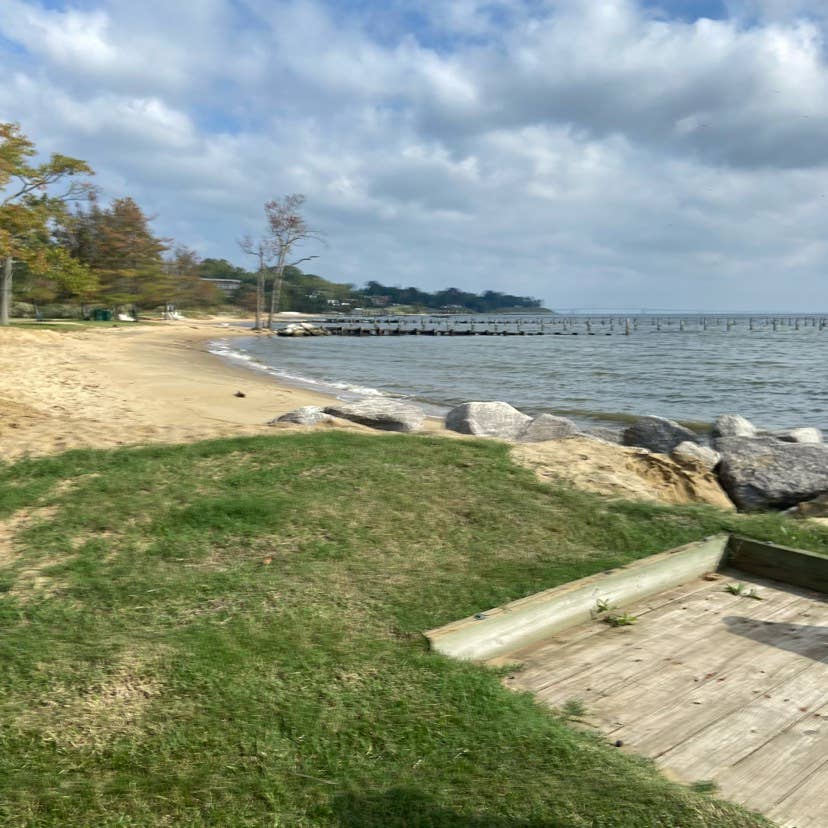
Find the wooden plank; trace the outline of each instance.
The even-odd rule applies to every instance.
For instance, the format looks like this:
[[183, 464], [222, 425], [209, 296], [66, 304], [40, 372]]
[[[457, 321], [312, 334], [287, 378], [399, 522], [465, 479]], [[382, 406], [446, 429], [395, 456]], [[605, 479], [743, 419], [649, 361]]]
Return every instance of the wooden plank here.
[[[828, 828], [828, 647], [828, 600], [806, 588], [791, 587], [753, 575], [727, 570], [720, 582], [691, 582], [686, 585], [627, 608], [640, 619], [637, 625], [616, 630], [599, 624], [582, 625], [520, 652], [528, 668], [515, 673], [511, 686], [532, 690], [543, 702], [556, 707], [574, 698], [584, 701], [591, 715], [586, 717], [611, 738], [623, 740], [624, 748], [650, 756], [674, 775], [689, 782], [711, 778], [719, 784], [722, 795], [768, 814], [782, 825], [799, 828]], [[764, 600], [756, 601], [724, 593], [724, 586], [732, 580], [756, 587]]]
[[783, 828], [825, 828], [828, 808], [828, 758], [823, 765], [813, 772], [810, 777], [805, 778], [797, 788], [783, 800], [770, 809], [767, 815]]
[[[731, 705], [740, 703], [733, 694], [734, 678], [752, 676], [755, 680], [754, 687], [762, 687], [777, 670], [790, 662], [790, 653], [779, 651], [767, 654], [753, 677], [756, 654], [754, 642], [733, 635], [726, 629], [721, 629], [702, 637], [697, 635], [671, 653], [644, 650], [633, 652], [627, 664], [618, 664], [614, 669], [591, 672], [554, 685], [539, 693], [539, 697], [553, 704], [575, 696], [599, 713], [603, 701], [613, 713], [613, 726], [625, 729], [616, 735], [632, 742], [663, 732], [669, 732], [677, 739], [681, 738], [680, 720], [683, 716], [696, 723], [702, 711], [711, 714], [710, 702], [722, 696], [722, 687], [728, 687], [726, 702]], [[749, 693], [744, 700], [751, 700]]]
[[[546, 655], [560, 651], [564, 647], [570, 647], [606, 633], [608, 628], [605, 624], [587, 623], [578, 625], [562, 630], [551, 636], [508, 654], [509, 659], [519, 662], [530, 663], [542, 661]], [[722, 589], [726, 582], [723, 575], [710, 573], [710, 577], [717, 580], [709, 581], [700, 578], [692, 580], [678, 586], [650, 596], [630, 609], [638, 618], [644, 618], [671, 605], [677, 600], [689, 601], [699, 593], [706, 593], [716, 589], [710, 585], [721, 581]]]
[[[713, 668], [702, 680], [695, 682], [685, 676], [678, 681], [671, 680], [666, 671], [664, 680], [637, 687], [638, 693], [646, 693], [647, 704], [634, 706], [627, 693], [612, 699], [613, 709], [623, 711], [619, 718], [623, 724], [611, 730], [613, 738], [622, 738], [632, 749], [654, 756], [662, 755], [695, 739], [708, 728], [713, 732], [722, 727], [728, 716], [734, 715], [758, 698], [782, 692], [786, 685], [811, 666], [808, 661], [784, 651], [767, 652], [760, 658], [749, 642], [745, 642], [738, 657], [723, 656], [718, 669]], [[733, 663], [723, 669], [729, 657]], [[710, 645], [719, 644], [716, 638]]]
[[828, 593], [828, 557], [805, 551], [756, 541], [733, 535], [728, 543], [726, 565], [746, 572], [823, 593]]
[[819, 784], [824, 795], [828, 795], [828, 704], [814, 711], [806, 713], [792, 725], [777, 734], [718, 776], [717, 781], [723, 794], [740, 802], [750, 802], [752, 807], [768, 813], [788, 799], [797, 798], [797, 792], [806, 780]]
[[[725, 593], [722, 583], [708, 584], [709, 590], [696, 592], [686, 601], [677, 600], [640, 620], [635, 626], [615, 629], [599, 623], [603, 633], [600, 639], [592, 638], [558, 651], [544, 650], [542, 660], [529, 659], [516, 678], [522, 687], [541, 693], [553, 687], [575, 687], [585, 678], [591, 688], [599, 692], [610, 692], [626, 684], [636, 675], [648, 675], [648, 665], [653, 665], [652, 670], [662, 669], [661, 662], [688, 651], [694, 641], [709, 635], [709, 622], [726, 612], [738, 610], [746, 617], [778, 615], [801, 600], [797, 596], [774, 590], [768, 590], [764, 601], [753, 601]], [[635, 614], [635, 606], [629, 610]]]
[[569, 627], [588, 621], [598, 599], [607, 599], [620, 608], [690, 580], [719, 567], [729, 536], [719, 535], [638, 561], [623, 567], [560, 586], [427, 632], [426, 636], [433, 649], [456, 658], [483, 660], [514, 651]]
[[[629, 728], [614, 735], [626, 739], [654, 755], [690, 737], [704, 726], [705, 722], [719, 719], [792, 676], [826, 654], [826, 641], [819, 635], [802, 635], [803, 627], [795, 622], [805, 619], [812, 621], [813, 604], [799, 597], [795, 602], [774, 613], [763, 613], [758, 619], [738, 621], [752, 629], [774, 627], [775, 646], [758, 646], [752, 637], [733, 633], [733, 623], [700, 641], [695, 651], [686, 653], [682, 659], [691, 673], [684, 673], [684, 688], [677, 682], [670, 686], [666, 674], [662, 685], [650, 683], [646, 688], [646, 697], [651, 705], [658, 705], [658, 710], [646, 710], [647, 705], [636, 706], [624, 719]], [[634, 700], [622, 690], [613, 702], [623, 707]]]
[[759, 695], [748, 704], [710, 722], [701, 730], [676, 746], [674, 742], [661, 751], [657, 745], [649, 752], [682, 777], [689, 780], [716, 778], [725, 770], [767, 742], [771, 733], [776, 733], [796, 723], [814, 709], [828, 703], [828, 666], [813, 661], [810, 666], [783, 683]]

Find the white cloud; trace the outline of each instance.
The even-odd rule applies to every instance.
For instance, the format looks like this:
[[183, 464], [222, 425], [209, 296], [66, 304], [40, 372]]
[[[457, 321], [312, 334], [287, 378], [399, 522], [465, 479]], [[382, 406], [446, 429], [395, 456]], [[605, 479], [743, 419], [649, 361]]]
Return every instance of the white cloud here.
[[0, 119], [17, 119], [44, 150], [69, 152], [92, 162], [108, 195], [133, 194], [158, 220], [158, 230], [211, 255], [241, 260], [234, 239], [260, 226], [264, 199], [295, 191], [306, 193], [310, 222], [326, 232], [330, 244], [313, 268], [329, 278], [527, 292], [558, 306], [620, 305], [746, 308], [756, 304], [812, 308], [827, 301], [824, 219], [828, 200], [828, 83], [823, 24], [809, 3], [740, 2], [731, 19], [688, 21], [670, 17], [668, 1], [657, 17], [629, 0], [474, 0], [334, 6], [312, 0], [177, 3], [93, 0], [55, 10], [31, 0], [5, 0], [0, 15]]

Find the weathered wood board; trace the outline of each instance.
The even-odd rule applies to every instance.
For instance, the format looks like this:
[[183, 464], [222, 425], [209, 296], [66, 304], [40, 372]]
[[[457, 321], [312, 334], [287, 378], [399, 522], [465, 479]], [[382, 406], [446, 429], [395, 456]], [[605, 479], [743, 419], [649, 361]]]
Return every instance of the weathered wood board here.
[[[624, 609], [638, 620], [633, 626], [613, 628], [597, 620], [557, 633], [554, 637], [506, 654], [524, 665], [504, 680], [508, 687], [532, 692], [545, 703], [556, 708], [573, 699], [582, 702], [588, 711], [587, 721], [633, 752], [652, 757], [672, 775], [689, 783], [713, 779], [722, 796], [764, 813], [784, 827], [828, 827], [828, 601], [824, 594], [726, 569], [714, 580], [697, 579]], [[761, 601], [728, 593], [724, 587], [737, 582], [755, 590]]]

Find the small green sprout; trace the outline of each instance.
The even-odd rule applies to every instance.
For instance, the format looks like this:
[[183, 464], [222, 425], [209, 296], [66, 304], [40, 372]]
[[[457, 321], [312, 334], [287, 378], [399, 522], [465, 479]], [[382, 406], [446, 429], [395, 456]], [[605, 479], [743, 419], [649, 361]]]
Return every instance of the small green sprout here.
[[763, 597], [757, 592], [756, 588], [751, 588], [748, 592], [746, 585], [741, 583], [732, 583], [725, 586], [725, 591], [736, 596], [748, 598], [755, 600], [763, 600]]
[[637, 617], [633, 615], [625, 613], [612, 613], [603, 618], [604, 622], [613, 627], [618, 627], [629, 626], [637, 623]]

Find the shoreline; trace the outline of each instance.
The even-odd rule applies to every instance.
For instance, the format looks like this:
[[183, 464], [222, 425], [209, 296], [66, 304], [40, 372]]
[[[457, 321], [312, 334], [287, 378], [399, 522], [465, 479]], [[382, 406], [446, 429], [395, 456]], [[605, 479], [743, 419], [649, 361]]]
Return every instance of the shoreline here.
[[[239, 319], [218, 318], [207, 321], [189, 320], [104, 328], [69, 328], [63, 331], [15, 326], [0, 329], [0, 460], [8, 462], [27, 456], [41, 456], [78, 448], [106, 448], [138, 444], [187, 442], [203, 439], [273, 433], [267, 421], [303, 405], [328, 405], [335, 397], [281, 383], [274, 376], [229, 363], [209, 351], [208, 344], [217, 339], [251, 335], [248, 330], [230, 327]], [[246, 395], [242, 398], [234, 396], [238, 390]]]

